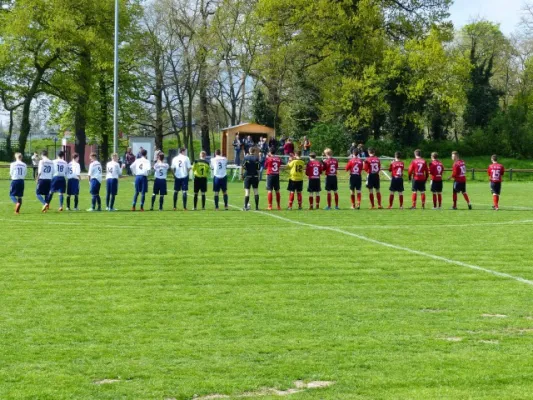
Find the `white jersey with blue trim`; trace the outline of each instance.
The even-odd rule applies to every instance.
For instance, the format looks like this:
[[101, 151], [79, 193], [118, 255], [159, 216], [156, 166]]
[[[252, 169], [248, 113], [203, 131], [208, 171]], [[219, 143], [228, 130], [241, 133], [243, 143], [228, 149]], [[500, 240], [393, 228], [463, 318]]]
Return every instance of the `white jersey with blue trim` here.
[[53, 168], [53, 177], [66, 177], [68, 173], [68, 164], [65, 160], [61, 159], [57, 159], [53, 161], [54, 170]]
[[10, 176], [12, 180], [24, 180], [25, 177], [27, 173], [27, 165], [23, 162], [18, 160], [10, 164]]
[[167, 179], [168, 171], [170, 167], [169, 164], [163, 162], [159, 162], [154, 165], [155, 177], [157, 179], [161, 179], [165, 180]]
[[99, 161], [92, 161], [89, 167], [88, 174], [88, 175], [90, 179], [95, 179], [99, 181], [100, 183], [102, 180], [102, 167]]
[[151, 168], [151, 163], [146, 158], [142, 157], [141, 158], [134, 160], [136, 161], [132, 164], [130, 168], [134, 175], [139, 176], [148, 176]]
[[79, 179], [81, 172], [81, 168], [79, 163], [75, 161], [71, 161], [68, 165], [68, 169], [67, 176], [68, 179]]
[[118, 162], [114, 161], [111, 161], [107, 163], [106, 168], [106, 179], [118, 179], [122, 174], [122, 170], [121, 166]]
[[39, 162], [38, 171], [39, 179], [46, 180], [51, 180], [53, 176], [54, 165], [52, 161], [46, 157], [44, 155], [43, 157]]
[[214, 177], [221, 178], [223, 178], [227, 176], [227, 158], [222, 156], [215, 156], [215, 157], [211, 159], [211, 168], [213, 172]]

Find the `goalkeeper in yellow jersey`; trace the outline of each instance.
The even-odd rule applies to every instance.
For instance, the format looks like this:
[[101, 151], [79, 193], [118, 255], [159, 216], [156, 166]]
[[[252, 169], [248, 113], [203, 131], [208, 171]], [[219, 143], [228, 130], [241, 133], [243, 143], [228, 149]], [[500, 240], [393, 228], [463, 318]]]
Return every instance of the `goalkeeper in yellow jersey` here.
[[305, 176], [306, 168], [306, 163], [296, 154], [290, 157], [287, 167], [289, 170], [290, 174], [288, 186], [288, 191], [290, 192], [289, 199], [289, 203], [288, 210], [292, 210], [295, 194], [296, 191], [299, 208], [297, 209], [302, 210], [302, 199], [303, 181]]
[[200, 154], [200, 159], [196, 160], [193, 165], [194, 183], [194, 209], [192, 210], [197, 210], [198, 197], [198, 193], [202, 191], [202, 210], [205, 210], [207, 183], [208, 177], [210, 173], [211, 169], [210, 164], [206, 160], [206, 152], [202, 151]]

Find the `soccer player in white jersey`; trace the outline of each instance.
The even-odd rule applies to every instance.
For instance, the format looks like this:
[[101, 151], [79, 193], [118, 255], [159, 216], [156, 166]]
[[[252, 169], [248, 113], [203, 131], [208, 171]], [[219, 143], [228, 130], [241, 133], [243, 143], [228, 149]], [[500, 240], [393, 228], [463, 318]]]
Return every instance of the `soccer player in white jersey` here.
[[118, 193], [118, 183], [119, 179], [122, 174], [122, 167], [119, 162], [119, 158], [117, 153], [112, 153], [112, 160], [106, 164], [106, 211], [116, 211], [114, 207], [115, 198]]
[[37, 199], [40, 201], [43, 206], [42, 208], [42, 212], [46, 212], [48, 209], [47, 199], [50, 193], [52, 177], [53, 177], [53, 163], [48, 157], [48, 153], [45, 149], [41, 153], [41, 160], [39, 161], [37, 181], [36, 192]]
[[147, 152], [144, 148], [141, 152], [141, 158], [136, 159], [134, 163], [131, 166], [131, 170], [135, 178], [135, 192], [132, 204], [132, 211], [136, 211], [136, 205], [138, 198], [139, 194], [141, 194], [140, 211], [144, 211], [144, 205], [146, 192], [148, 191], [148, 181], [147, 177], [151, 169], [151, 165], [149, 160], [147, 160]]
[[101, 205], [100, 190], [102, 178], [102, 167], [100, 163], [97, 159], [97, 153], [91, 153], [90, 156], [91, 163], [90, 163], [88, 171], [88, 178], [90, 182], [90, 193], [92, 196], [92, 207], [86, 211], [92, 212], [93, 211], [101, 211]]
[[24, 181], [27, 171], [27, 166], [22, 160], [22, 153], [14, 153], [15, 161], [10, 164], [10, 175], [11, 179], [10, 192], [10, 197], [14, 204], [15, 202], [15, 214], [19, 214], [22, 203], [22, 199], [24, 194]]
[[67, 197], [66, 201], [67, 205], [67, 210], [70, 211], [71, 209], [71, 196], [74, 196], [74, 210], [78, 212], [79, 192], [79, 184], [81, 177], [81, 168], [79, 162], [79, 156], [76, 152], [72, 157], [72, 161], [68, 164], [67, 181]]
[[180, 154], [172, 160], [171, 168], [173, 169], [175, 177], [174, 186], [174, 196], [173, 198], [174, 212], [177, 208], [177, 203], [178, 193], [181, 189], [182, 192], [183, 206], [185, 212], [187, 209], [187, 195], [189, 179], [189, 173], [192, 167], [189, 157], [185, 155], [186, 149], [181, 147]]
[[167, 193], [167, 179], [168, 171], [170, 168], [169, 164], [164, 162], [165, 155], [161, 152], [159, 152], [157, 161], [154, 165], [154, 174], [155, 176], [153, 188], [153, 192], [151, 202], [151, 206], [150, 210], [153, 212], [156, 198], [157, 194], [160, 196], [159, 201], [159, 211], [163, 211], [164, 197]]
[[226, 157], [221, 156], [221, 150], [217, 149], [215, 152], [215, 157], [211, 159], [211, 168], [213, 171], [213, 178], [214, 176], [213, 185], [215, 208], [215, 210], [219, 210], [219, 192], [222, 191], [225, 210], [228, 210], [227, 178], [227, 164], [228, 162]]
[[46, 206], [48, 210], [54, 193], [59, 193], [59, 204], [60, 202], [59, 212], [63, 211], [64, 194], [66, 193], [66, 178], [68, 171], [68, 165], [65, 159], [65, 151], [60, 151], [57, 158], [53, 162], [53, 179], [52, 177], [50, 192], [46, 201]]

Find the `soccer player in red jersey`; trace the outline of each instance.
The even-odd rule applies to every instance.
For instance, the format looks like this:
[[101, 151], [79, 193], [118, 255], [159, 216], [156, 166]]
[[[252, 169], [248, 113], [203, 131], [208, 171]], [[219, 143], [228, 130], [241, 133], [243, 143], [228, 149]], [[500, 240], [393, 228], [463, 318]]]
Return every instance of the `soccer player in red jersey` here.
[[454, 179], [453, 194], [453, 205], [452, 209], [455, 210], [457, 209], [457, 194], [462, 193], [464, 198], [467, 203], [470, 210], [473, 209], [466, 189], [466, 174], [467, 170], [464, 161], [460, 159], [457, 151], [452, 152], [452, 153], [452, 159], [454, 162], [452, 169], [452, 176], [448, 179]]
[[390, 164], [389, 169], [392, 177], [391, 180], [389, 201], [389, 205], [388, 209], [392, 209], [394, 200], [394, 193], [397, 192], [399, 196], [400, 209], [403, 209], [403, 201], [404, 183], [403, 176], [405, 167], [404, 163], [400, 159], [401, 155], [400, 152], [395, 152], [395, 160]]
[[438, 153], [434, 152], [431, 155], [432, 161], [429, 166], [429, 170], [431, 178], [431, 191], [433, 195], [433, 200], [434, 210], [441, 209], [442, 205], [442, 192], [443, 186], [442, 175], [444, 170], [444, 166], [438, 159]]
[[320, 177], [323, 171], [323, 163], [317, 160], [316, 159], [316, 153], [313, 152], [309, 154], [310, 160], [307, 165], [306, 170], [306, 174], [308, 177], [308, 190], [309, 196], [310, 210], [313, 210], [313, 196], [315, 196], [316, 202], [316, 209], [319, 209], [320, 205], [320, 200], [321, 184]]
[[[361, 197], [362, 179], [361, 175], [363, 170], [363, 160], [357, 156], [353, 156], [348, 163], [345, 168], [345, 170], [350, 172], [350, 180], [351, 202], [351, 209], [360, 209]], [[357, 191], [357, 204], [356, 201], [356, 193]]]
[[499, 196], [500, 198], [502, 180], [505, 170], [504, 166], [498, 163], [497, 155], [492, 155], [491, 159], [492, 163], [488, 168], [488, 173], [490, 180], [490, 186], [493, 197], [493, 204], [492, 208], [497, 211], [499, 210]]
[[277, 209], [281, 210], [280, 180], [281, 160], [279, 156], [275, 155], [275, 149], [271, 147], [265, 161], [265, 168], [267, 171], [267, 179], [266, 183], [268, 206], [267, 210], [272, 210], [273, 196], [272, 191], [276, 192]]
[[331, 210], [332, 197], [331, 192], [335, 193], [334, 194], [335, 204], [335, 209], [339, 210], [338, 183], [337, 179], [338, 161], [333, 157], [333, 153], [331, 149], [327, 148], [323, 151], [326, 158], [323, 162], [323, 166], [326, 177], [325, 188], [327, 192], [327, 207], [325, 207], [325, 210]]
[[412, 182], [412, 205], [411, 209], [416, 209], [417, 197], [417, 192], [421, 192], [421, 200], [423, 209], [425, 208], [426, 196], [425, 192], [426, 190], [426, 183], [429, 176], [429, 171], [428, 166], [426, 162], [421, 156], [421, 150], [418, 149], [414, 151], [415, 158], [410, 164], [408, 172], [409, 178]]
[[382, 209], [381, 195], [380, 190], [380, 179], [379, 175], [381, 168], [381, 163], [379, 158], [375, 154], [375, 150], [369, 147], [368, 152], [369, 156], [364, 162], [364, 169], [367, 173], [367, 180], [366, 185], [369, 190], [369, 197], [371, 205], [371, 209], [375, 209], [374, 194], [374, 190], [375, 190], [378, 203], [378, 208]]

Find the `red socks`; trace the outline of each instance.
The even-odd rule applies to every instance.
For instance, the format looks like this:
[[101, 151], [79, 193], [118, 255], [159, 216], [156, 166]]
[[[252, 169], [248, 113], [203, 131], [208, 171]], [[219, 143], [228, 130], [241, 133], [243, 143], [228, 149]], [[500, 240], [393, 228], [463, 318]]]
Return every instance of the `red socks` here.
[[294, 201], [294, 192], [291, 192], [289, 195], [289, 206], [291, 209]]
[[337, 208], [339, 204], [339, 198], [338, 193], [334, 193], [335, 204]]
[[362, 195], [361, 193], [357, 193], [357, 203], [360, 204], [361, 202]]
[[282, 207], [281, 206], [281, 196], [280, 192], [276, 192], [276, 200], [278, 208]]
[[380, 191], [378, 194], [377, 192], [377, 196], [378, 206], [381, 207], [382, 205], [382, 197]]
[[417, 199], [417, 193], [415, 192], [416, 193], [412, 193], [412, 207], [416, 207]]
[[463, 196], [465, 200], [469, 205], [470, 203], [469, 197], [467, 193], [463, 193]]
[[376, 206], [375, 205], [374, 200], [374, 195], [375, 194], [371, 193], [369, 195], [370, 202], [372, 207]]
[[302, 193], [300, 192], [297, 193], [297, 198], [299, 206], [300, 208], [302, 205]]
[[499, 195], [495, 195], [497, 194], [493, 195], [493, 203], [495, 208], [498, 208], [499, 206]]
[[403, 194], [400, 194], [399, 197], [400, 207], [403, 207], [404, 198]]
[[437, 195], [435, 194], [434, 193], [432, 197], [433, 199], [433, 204], [436, 209], [437, 206]]
[[313, 196], [311, 196], [313, 195], [309, 196], [309, 200], [310, 208], [314, 207], [313, 206]]
[[355, 207], [355, 201], [356, 197], [353, 193], [351, 196], [351, 201], [352, 207]]
[[392, 194], [390, 194], [389, 199], [389, 207], [391, 207], [392, 208], [394, 200], [394, 195]]
[[425, 207], [426, 199], [426, 194], [424, 193], [421, 194], [422, 207]]
[[327, 201], [328, 207], [331, 207], [331, 201], [332, 199], [331, 194], [329, 191], [327, 194]]
[[453, 195], [452, 200], [453, 198], [453, 207], [456, 208], [457, 206], [457, 193], [454, 192]]
[[441, 207], [442, 205], [442, 194], [438, 194], [437, 196], [438, 202], [438, 207]]
[[316, 207], [319, 208], [320, 206], [320, 197], [318, 194], [316, 197]]
[[273, 197], [272, 192], [268, 192], [267, 194], [267, 198], [268, 206], [271, 207], [272, 207]]

